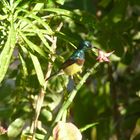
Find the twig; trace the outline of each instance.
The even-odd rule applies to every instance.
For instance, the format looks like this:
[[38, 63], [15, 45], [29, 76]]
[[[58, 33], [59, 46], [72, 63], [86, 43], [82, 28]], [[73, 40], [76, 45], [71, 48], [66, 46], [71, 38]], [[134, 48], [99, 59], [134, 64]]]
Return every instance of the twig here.
[[88, 77], [92, 74], [94, 70], [98, 67], [99, 63], [96, 63], [83, 77], [76, 87], [74, 90], [73, 88], [73, 90], [69, 95], [68, 100], [67, 98], [66, 102], [64, 102], [55, 119], [53, 122], [49, 132], [47, 134], [44, 139], [44, 140], [48, 140], [51, 135], [53, 128], [58, 121], [60, 121], [61, 118], [65, 110], [67, 110], [73, 101], [77, 93], [84, 83]]
[[[31, 133], [33, 133], [33, 140], [35, 139], [35, 134], [37, 126], [38, 120], [40, 114], [41, 108], [43, 104], [45, 93], [48, 81], [47, 80], [44, 84], [44, 85], [41, 89], [38, 96], [36, 103], [35, 110], [35, 117], [33, 123], [31, 127]], [[45, 76], [45, 80], [46, 79], [49, 77], [50, 77], [52, 69], [53, 66], [51, 62], [48, 63], [47, 72]], [[52, 37], [52, 48], [54, 54], [57, 46], [56, 45], [57, 41], [57, 37]], [[58, 31], [60, 31], [63, 25], [63, 23], [61, 22], [58, 27], [57, 30]], [[50, 55], [52, 62], [54, 62], [56, 57], [53, 55], [51, 57]]]

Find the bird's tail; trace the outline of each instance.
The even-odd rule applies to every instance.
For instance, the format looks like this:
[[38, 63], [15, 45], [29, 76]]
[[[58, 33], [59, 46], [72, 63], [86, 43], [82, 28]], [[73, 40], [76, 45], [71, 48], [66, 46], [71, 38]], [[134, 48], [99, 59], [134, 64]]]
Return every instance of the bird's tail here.
[[58, 71], [54, 73], [47, 78], [45, 78], [45, 81], [47, 81], [51, 79], [51, 78], [55, 76], [62, 75], [64, 73], [61, 73], [61, 70], [58, 70]]

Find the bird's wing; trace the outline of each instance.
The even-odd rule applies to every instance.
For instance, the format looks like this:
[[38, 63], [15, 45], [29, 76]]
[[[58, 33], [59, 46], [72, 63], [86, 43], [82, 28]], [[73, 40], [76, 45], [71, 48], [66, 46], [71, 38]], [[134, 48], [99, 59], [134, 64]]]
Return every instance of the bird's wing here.
[[73, 64], [74, 62], [75, 64], [75, 60], [71, 59], [66, 60], [63, 64], [62, 63], [61, 69], [64, 69], [69, 66]]
[[69, 66], [75, 63], [77, 63], [79, 65], [83, 65], [85, 60], [83, 59], [75, 59], [77, 60], [71, 59], [69, 59], [65, 61], [62, 65], [61, 69], [64, 69]]

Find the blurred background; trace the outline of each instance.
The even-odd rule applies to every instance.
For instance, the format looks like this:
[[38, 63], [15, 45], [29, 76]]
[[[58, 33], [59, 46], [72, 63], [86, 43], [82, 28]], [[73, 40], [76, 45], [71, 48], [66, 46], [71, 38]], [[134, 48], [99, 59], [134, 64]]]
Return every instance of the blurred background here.
[[[5, 64], [7, 65], [7, 69], [2, 81], [0, 84], [0, 118], [1, 126], [6, 129], [10, 126], [18, 133], [12, 131], [9, 135], [15, 139], [19, 139], [21, 132], [30, 125], [34, 116], [34, 103], [41, 87], [38, 75], [34, 67], [34, 62], [30, 55], [30, 52], [37, 57], [43, 72], [45, 74], [49, 63], [53, 64], [52, 73], [58, 70], [62, 63], [69, 57], [81, 40], [90, 40], [93, 45], [107, 52], [115, 51], [113, 55], [110, 58], [111, 63], [101, 63], [94, 74], [89, 77], [86, 82], [78, 92], [70, 108], [68, 120], [72, 121], [79, 129], [89, 124], [96, 124], [95, 126], [91, 127], [82, 133], [83, 139], [94, 140], [140, 140], [140, 1], [136, 0], [45, 0], [29, 0], [9, 1], [3, 0], [0, 4], [0, 52], [2, 52], [6, 46], [7, 39], [9, 38], [10, 31], [11, 14], [14, 18], [13, 23], [15, 28], [16, 36], [15, 46], [11, 55], [7, 53], [9, 59], [8, 66], [1, 57], [0, 69], [3, 69]], [[65, 75], [52, 78], [49, 82], [47, 87], [43, 107], [39, 119], [42, 123], [44, 128], [49, 127], [61, 103], [67, 86], [68, 79]], [[96, 55], [92, 52], [86, 52], [86, 59], [83, 71], [80, 75], [82, 77], [96, 62]], [[52, 40], [54, 36], [57, 37], [57, 47], [55, 51], [55, 60], [54, 62], [50, 59]], [[22, 123], [17, 127], [18, 130], [11, 126], [11, 124], [19, 124], [18, 119]], [[63, 25], [60, 31], [55, 31], [61, 22]], [[12, 5], [12, 3], [15, 7], [13, 11], [6, 5]], [[75, 76], [75, 83], [78, 83], [79, 79]], [[2, 138], [9, 139], [5, 133]]]

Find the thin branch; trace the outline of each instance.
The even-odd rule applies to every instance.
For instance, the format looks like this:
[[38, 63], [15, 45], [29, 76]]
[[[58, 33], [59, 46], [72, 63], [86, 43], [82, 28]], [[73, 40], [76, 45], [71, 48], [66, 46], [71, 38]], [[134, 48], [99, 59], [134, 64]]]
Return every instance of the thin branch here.
[[66, 102], [64, 102], [55, 119], [53, 122], [49, 132], [47, 134], [44, 139], [44, 140], [48, 140], [51, 135], [53, 128], [58, 121], [60, 121], [60, 119], [61, 119], [63, 114], [65, 110], [67, 110], [73, 101], [77, 93], [80, 89], [87, 79], [93, 72], [97, 67], [98, 67], [99, 63], [96, 63], [83, 77], [76, 87], [74, 90], [73, 88], [73, 90], [69, 95], [68, 100], [67, 98]]
[[[36, 103], [35, 110], [35, 117], [33, 123], [31, 127], [31, 133], [33, 133], [33, 140], [35, 139], [35, 133], [37, 128], [38, 120], [41, 110], [41, 108], [43, 104], [45, 93], [48, 81], [47, 80], [44, 84], [44, 85], [41, 89], [38, 96]], [[50, 77], [52, 69], [53, 66], [51, 62], [48, 63], [47, 72], [45, 76], [45, 80], [46, 79], [49, 77]], [[52, 37], [52, 49], [54, 54], [57, 46], [56, 44], [57, 42], [57, 37]], [[61, 22], [57, 29], [57, 31], [60, 31], [63, 25], [63, 23]], [[54, 62], [56, 57], [53, 55], [51, 55], [52, 62]]]

